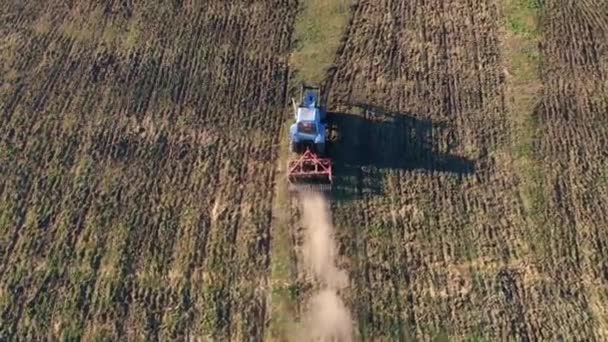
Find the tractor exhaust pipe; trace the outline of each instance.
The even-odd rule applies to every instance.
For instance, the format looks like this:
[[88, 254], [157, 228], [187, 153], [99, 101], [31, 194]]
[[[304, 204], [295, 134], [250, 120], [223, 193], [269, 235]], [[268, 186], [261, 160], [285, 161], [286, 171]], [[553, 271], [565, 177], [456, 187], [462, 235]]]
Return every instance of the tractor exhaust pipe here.
[[291, 98], [294, 111], [294, 116], [297, 120], [297, 106], [295, 101], [293, 97]]

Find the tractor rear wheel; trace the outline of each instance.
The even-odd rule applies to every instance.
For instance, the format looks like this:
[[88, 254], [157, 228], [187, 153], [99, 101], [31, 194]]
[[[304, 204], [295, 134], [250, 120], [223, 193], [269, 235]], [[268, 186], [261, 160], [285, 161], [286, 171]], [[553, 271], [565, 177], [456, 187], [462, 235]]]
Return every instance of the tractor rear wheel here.
[[291, 151], [295, 153], [299, 153], [300, 151], [300, 144], [297, 143], [292, 141], [291, 144]]
[[321, 123], [326, 124], [327, 122], [327, 112], [325, 108], [323, 107], [319, 107], [319, 110], [321, 115], [320, 119]]
[[317, 143], [316, 145], [315, 143], [315, 147], [316, 153], [320, 156], [324, 156], [325, 154], [325, 143]]

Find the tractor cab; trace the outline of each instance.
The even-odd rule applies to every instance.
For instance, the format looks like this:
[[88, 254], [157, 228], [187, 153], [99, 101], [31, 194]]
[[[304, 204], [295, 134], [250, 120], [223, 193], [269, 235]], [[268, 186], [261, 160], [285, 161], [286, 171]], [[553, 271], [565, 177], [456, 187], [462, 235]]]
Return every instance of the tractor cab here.
[[296, 123], [297, 133], [301, 134], [310, 135], [316, 135], [319, 127], [317, 127], [320, 123], [319, 116], [319, 112], [318, 108], [310, 107], [299, 107], [296, 114]]
[[296, 107], [294, 102], [295, 116], [296, 122], [290, 128], [290, 134], [292, 145], [292, 150], [302, 154], [307, 148], [320, 155], [324, 154], [325, 150], [326, 129], [324, 124], [325, 116], [325, 111], [319, 104], [320, 97], [318, 88], [304, 86], [302, 90], [300, 104]]

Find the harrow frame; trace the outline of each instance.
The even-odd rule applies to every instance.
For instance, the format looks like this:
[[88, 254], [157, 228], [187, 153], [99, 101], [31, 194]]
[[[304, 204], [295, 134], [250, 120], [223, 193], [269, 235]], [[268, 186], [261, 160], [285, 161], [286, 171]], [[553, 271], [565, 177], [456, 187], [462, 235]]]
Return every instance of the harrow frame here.
[[332, 161], [328, 158], [320, 158], [309, 149], [307, 148], [305, 152], [296, 159], [289, 161], [288, 166], [287, 178], [289, 183], [290, 190], [303, 189], [318, 189], [323, 191], [330, 190], [333, 182], [332, 175]]

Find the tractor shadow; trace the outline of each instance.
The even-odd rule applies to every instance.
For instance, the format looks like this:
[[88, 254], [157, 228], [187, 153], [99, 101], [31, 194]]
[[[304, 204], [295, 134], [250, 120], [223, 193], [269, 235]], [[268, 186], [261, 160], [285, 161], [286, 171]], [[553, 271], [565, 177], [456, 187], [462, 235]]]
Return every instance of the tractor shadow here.
[[391, 112], [379, 107], [366, 104], [349, 104], [352, 113], [334, 112], [328, 111], [328, 125], [330, 129], [330, 142], [327, 150], [334, 164], [334, 185], [331, 197], [338, 199], [354, 199], [366, 194], [377, 195], [383, 194], [383, 170], [416, 170], [431, 173], [449, 173], [461, 177], [475, 172], [475, 161], [447, 152], [457, 145], [447, 124], [418, 119], [411, 114]]

